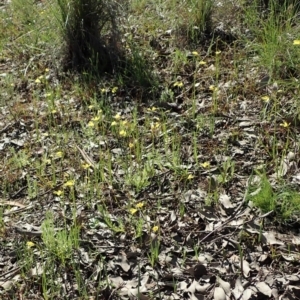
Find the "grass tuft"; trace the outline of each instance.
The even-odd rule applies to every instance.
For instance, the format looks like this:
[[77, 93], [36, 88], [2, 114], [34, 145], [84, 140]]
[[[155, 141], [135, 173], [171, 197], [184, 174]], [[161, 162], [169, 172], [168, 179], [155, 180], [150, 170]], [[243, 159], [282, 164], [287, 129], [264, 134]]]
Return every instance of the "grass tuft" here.
[[213, 29], [212, 16], [214, 9], [214, 0], [187, 0], [185, 9], [182, 12], [182, 20], [184, 20], [184, 23], [179, 22], [179, 27], [182, 31], [186, 33], [189, 41], [193, 43], [200, 41], [207, 35], [211, 34]]
[[117, 1], [99, 0], [74, 0], [70, 1], [64, 0], [57, 0], [59, 8], [61, 20], [61, 26], [65, 50], [65, 65], [66, 69], [74, 69], [80, 71], [91, 72], [97, 74], [103, 74], [103, 72], [113, 72], [117, 66], [117, 63], [120, 58], [121, 53], [120, 36], [120, 30], [118, 20], [120, 15], [121, 7]]

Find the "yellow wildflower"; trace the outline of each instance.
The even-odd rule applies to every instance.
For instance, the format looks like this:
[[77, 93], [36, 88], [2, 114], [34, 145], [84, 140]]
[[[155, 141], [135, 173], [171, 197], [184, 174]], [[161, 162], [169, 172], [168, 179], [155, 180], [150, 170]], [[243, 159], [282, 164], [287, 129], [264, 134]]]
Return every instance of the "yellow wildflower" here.
[[96, 122], [100, 120], [100, 117], [98, 116], [94, 117], [91, 119], [91, 120]]
[[45, 163], [48, 165], [52, 164], [51, 163], [51, 160], [49, 159], [45, 159]]
[[112, 91], [113, 94], [117, 92], [118, 88], [119, 87], [114, 87], [113, 86]]
[[175, 87], [183, 87], [183, 83], [181, 81], [177, 81], [172, 85]]
[[140, 202], [136, 204], [136, 208], [143, 208], [144, 204], [143, 202]]
[[32, 247], [36, 245], [32, 242], [30, 241], [29, 240], [26, 244], [28, 249], [32, 248]]
[[195, 177], [191, 174], [189, 174], [187, 178], [189, 180], [194, 178]]
[[262, 99], [262, 100], [266, 102], [269, 102], [270, 99], [269, 96], [264, 96], [260, 98]]
[[132, 149], [134, 147], [134, 143], [130, 142], [129, 144], [129, 148]]
[[156, 130], [160, 127], [160, 123], [158, 122], [154, 122], [156, 123], [151, 123], [151, 131], [155, 131]]
[[88, 106], [89, 110], [92, 110], [94, 107], [94, 105], [90, 105]]
[[41, 81], [38, 77], [35, 81], [35, 83], [41, 83]]
[[111, 126], [116, 126], [117, 124], [116, 120], [115, 122], [114, 120], [111, 124]]
[[55, 156], [58, 158], [61, 158], [63, 156], [63, 152], [61, 151], [57, 151], [59, 152], [56, 152]]
[[279, 125], [285, 128], [289, 127], [290, 125], [290, 123], [289, 123], [285, 121]]
[[88, 121], [90, 122], [86, 125], [89, 127], [94, 127], [95, 125], [93, 121]]
[[120, 129], [119, 134], [121, 137], [125, 137], [127, 134], [125, 130], [121, 130]]
[[113, 118], [116, 120], [120, 120], [121, 116], [120, 112], [119, 114], [118, 112]]
[[199, 55], [197, 51], [193, 51], [192, 54], [194, 56], [198, 56]]
[[214, 91], [218, 90], [217, 89], [214, 85], [210, 85], [209, 88], [209, 90]]
[[199, 65], [206, 65], [206, 62], [202, 60], [200, 62], [199, 60]]
[[222, 52], [220, 51], [216, 51], [215, 54], [218, 55]]
[[63, 186], [64, 187], [71, 187], [75, 185], [75, 180], [70, 180], [66, 182]]
[[204, 168], [208, 168], [210, 165], [210, 163], [208, 162], [203, 162], [205, 163], [201, 163], [201, 166]]
[[294, 40], [293, 43], [293, 45], [300, 45], [300, 40]]
[[45, 72], [49, 72], [49, 68], [47, 68], [46, 67]]
[[146, 109], [149, 111], [156, 111], [157, 109], [157, 108], [153, 106], [153, 107]]
[[57, 113], [57, 111], [58, 110], [54, 109], [50, 112], [53, 114]]
[[60, 196], [64, 193], [63, 192], [62, 190], [56, 190], [58, 191], [53, 191], [53, 194], [58, 195], [56, 196]]
[[153, 232], [157, 232], [159, 229], [159, 227], [158, 226], [154, 226], [152, 229]]
[[129, 210], [132, 215], [136, 213], [137, 211], [137, 209], [133, 208], [132, 208]]
[[90, 164], [86, 163], [87, 164], [82, 164], [82, 168], [84, 169], [88, 169], [92, 166]]

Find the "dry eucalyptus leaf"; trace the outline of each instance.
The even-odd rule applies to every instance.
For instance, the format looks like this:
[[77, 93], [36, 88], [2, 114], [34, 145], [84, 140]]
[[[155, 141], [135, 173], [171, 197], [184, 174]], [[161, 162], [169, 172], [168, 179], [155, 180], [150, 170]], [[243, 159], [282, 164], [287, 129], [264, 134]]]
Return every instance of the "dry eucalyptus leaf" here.
[[264, 234], [263, 232], [263, 237], [265, 237], [266, 241], [267, 244], [270, 245], [284, 245], [284, 243], [280, 241], [278, 241], [275, 237], [274, 233], [272, 232], [265, 232]]
[[192, 284], [189, 286], [187, 290], [192, 293], [194, 294], [196, 291], [201, 292], [206, 290], [207, 286], [208, 285], [201, 285], [197, 282], [199, 281], [193, 280]]
[[15, 282], [11, 280], [6, 280], [8, 281], [0, 281], [0, 287], [5, 290], [10, 290], [13, 286], [15, 283]]
[[272, 291], [270, 287], [264, 282], [258, 282], [255, 286], [259, 291], [260, 292], [265, 295], [269, 297], [273, 296], [272, 295]]
[[236, 280], [234, 290], [233, 288], [232, 293], [235, 299], [238, 300], [240, 298], [244, 291], [244, 288], [241, 282], [240, 278], [236, 278], [238, 279]]
[[37, 263], [35, 267], [33, 267], [30, 271], [30, 275], [33, 277], [39, 276], [43, 274], [44, 270], [44, 266], [41, 263]]
[[226, 295], [224, 290], [222, 290], [224, 289], [220, 287], [216, 287], [214, 291], [214, 300], [226, 300]]
[[223, 289], [226, 295], [229, 296], [231, 295], [231, 290], [230, 283], [223, 280], [219, 277], [217, 277], [217, 281], [222, 289]]
[[250, 268], [249, 263], [245, 260], [243, 260], [243, 273], [245, 277], [248, 277], [251, 269]]
[[220, 194], [219, 200], [224, 207], [228, 209], [228, 208], [232, 208], [235, 206], [231, 203], [230, 198], [227, 194], [222, 194], [221, 196]]
[[243, 292], [241, 300], [248, 300], [252, 298], [253, 291], [249, 288], [247, 289]]

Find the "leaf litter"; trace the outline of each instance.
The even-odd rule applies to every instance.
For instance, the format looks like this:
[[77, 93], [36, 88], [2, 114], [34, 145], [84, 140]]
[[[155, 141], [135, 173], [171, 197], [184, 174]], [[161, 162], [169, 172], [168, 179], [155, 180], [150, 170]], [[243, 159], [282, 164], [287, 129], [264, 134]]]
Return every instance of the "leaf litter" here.
[[[43, 299], [39, 282], [44, 274], [52, 278], [47, 266], [47, 253], [41, 250], [43, 244], [41, 227], [48, 211], [53, 212], [53, 235], [79, 227], [79, 246], [71, 252], [72, 260], [63, 265], [58, 260], [54, 260], [55, 281], [61, 285], [59, 298], [77, 298], [79, 289], [72, 263], [80, 270], [89, 299], [294, 299], [300, 298], [298, 218], [294, 217], [291, 222], [279, 222], [274, 216], [278, 203], [265, 212], [253, 205], [261, 191], [261, 186], [251, 193], [249, 186], [254, 177], [253, 170], [267, 164], [270, 185], [276, 188], [278, 176], [291, 178], [291, 184], [298, 184], [298, 147], [295, 142], [288, 153], [283, 153], [279, 172], [272, 162], [269, 154], [271, 132], [283, 144], [286, 140], [286, 131], [276, 125], [276, 121], [260, 121], [261, 110], [267, 109], [259, 98], [241, 93], [239, 101], [228, 103], [231, 90], [252, 80], [262, 84], [255, 70], [244, 78], [241, 74], [233, 81], [225, 71], [216, 88], [207, 80], [216, 70], [214, 59], [208, 55], [206, 67], [194, 74], [196, 85], [187, 80], [194, 67], [186, 63], [181, 84], [172, 87], [176, 102], [137, 103], [139, 113], [137, 123], [143, 126], [150, 107], [157, 107], [158, 111], [152, 111], [155, 122], [151, 132], [143, 132], [146, 145], [141, 159], [148, 159], [155, 168], [151, 174], [144, 170], [144, 181], [135, 182], [126, 177], [128, 169], [133, 177], [143, 164], [137, 162], [128, 168], [120, 163], [127, 150], [112, 132], [104, 136], [99, 131], [80, 139], [73, 133], [85, 136], [82, 120], [92, 117], [79, 97], [70, 96], [68, 89], [56, 103], [59, 113], [50, 114], [54, 132], [46, 121], [49, 115], [47, 104], [33, 103], [29, 92], [37, 87], [32, 83], [18, 82], [19, 99], [1, 109], [0, 147], [2, 160], [11, 162], [1, 166], [1, 171], [9, 186], [8, 193], [1, 192], [0, 205], [3, 209], [1, 223], [0, 294], [9, 299], [26, 290], [27, 299]], [[159, 52], [158, 68], [163, 79], [169, 76], [168, 56], [174, 51], [166, 45], [172, 43], [172, 30], [153, 39], [150, 46]], [[154, 136], [155, 130], [159, 131], [158, 119], [167, 115], [166, 126], [172, 134], [177, 133], [181, 136], [180, 163], [176, 164], [170, 158], [171, 150], [163, 148], [164, 131]], [[130, 120], [134, 107], [133, 101], [117, 101], [119, 90], [111, 98], [111, 110]], [[193, 92], [196, 99], [193, 115], [202, 117], [205, 125], [211, 120], [215, 129], [211, 132], [209, 126], [202, 126], [197, 132], [197, 154], [194, 155], [191, 132], [199, 125], [191, 113], [191, 96]], [[90, 187], [84, 172], [92, 174], [101, 170], [103, 179]], [[211, 111], [214, 90], [220, 99], [217, 111]], [[149, 159], [150, 151], [154, 146], [163, 159]], [[143, 221], [138, 232], [131, 223], [134, 216]], [[26, 269], [23, 256], [33, 259], [33, 267]], [[33, 167], [41, 159], [43, 174], [38, 174]], [[37, 110], [41, 121], [39, 131], [34, 125]], [[180, 175], [184, 170], [194, 175], [187, 181]], [[61, 162], [54, 171], [47, 160]], [[24, 246], [29, 240], [35, 245], [24, 253]], [[102, 168], [102, 160], [111, 160], [110, 170], [106, 165]], [[224, 50], [230, 57], [232, 50], [229, 44]], [[299, 133], [295, 126], [293, 139], [297, 140]], [[256, 176], [257, 184], [263, 184], [262, 176]], [[49, 83], [54, 85], [55, 77], [49, 76]], [[283, 95], [282, 107], [290, 95]], [[158, 234], [150, 231], [154, 226], [158, 226]], [[192, 61], [193, 55], [191, 51], [185, 56]], [[34, 180], [42, 187], [34, 190]], [[88, 206], [84, 201], [85, 197], [92, 199]], [[82, 162], [87, 165], [87, 171], [82, 170]], [[110, 123], [104, 118], [103, 128]], [[13, 72], [18, 72], [18, 66], [14, 66]], [[59, 191], [65, 195], [62, 202]], [[128, 91], [127, 100], [133, 96]], [[50, 182], [56, 176], [56, 184]], [[7, 60], [7, 69], [12, 65]], [[146, 203], [138, 208], [137, 203]], [[65, 139], [67, 144], [60, 144]]]

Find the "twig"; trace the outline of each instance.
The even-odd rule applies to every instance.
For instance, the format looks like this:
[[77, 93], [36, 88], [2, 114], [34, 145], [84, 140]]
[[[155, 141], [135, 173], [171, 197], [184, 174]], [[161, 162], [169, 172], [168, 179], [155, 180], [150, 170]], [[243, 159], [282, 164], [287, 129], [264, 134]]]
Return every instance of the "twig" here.
[[[41, 236], [42, 234], [42, 230], [34, 230], [34, 231], [23, 229], [17, 226], [18, 225], [13, 225], [13, 227], [16, 231], [17, 233], [30, 236], [34, 237]], [[56, 232], [61, 230], [64, 228], [55, 228], [54, 231]], [[31, 227], [34, 229], [39, 227], [33, 226]]]
[[243, 199], [233, 214], [226, 219], [222, 224], [217, 227], [212, 231], [205, 236], [205, 237], [200, 240], [200, 243], [204, 241], [210, 236], [222, 228], [231, 221], [240, 215], [242, 213], [238, 213], [240, 209], [246, 201], [247, 192], [247, 188], [246, 191], [244, 195]]
[[95, 167], [95, 163], [92, 159], [92, 158], [89, 157], [85, 151], [80, 148], [79, 147], [79, 146], [75, 144], [76, 147], [79, 151], [87, 163], [93, 167], [94, 169]]
[[22, 191], [26, 189], [27, 186], [23, 186], [25, 187], [22, 187], [16, 192], [12, 195], [10, 195], [10, 198], [15, 199]]
[[5, 127], [0, 130], [0, 134], [4, 133], [16, 124], [17, 123], [12, 123], [5, 126]]
[[17, 267], [15, 268], [10, 270], [6, 272], [1, 274], [0, 277], [0, 278], [4, 278], [7, 279], [7, 276], [5, 275], [12, 274], [10, 275], [11, 277], [18, 273], [21, 268], [22, 267]]
[[32, 205], [28, 205], [27, 207], [21, 208], [15, 210], [11, 210], [7, 212], [4, 212], [3, 215], [6, 216], [19, 213], [22, 212], [23, 212], [32, 208], [34, 206]]

